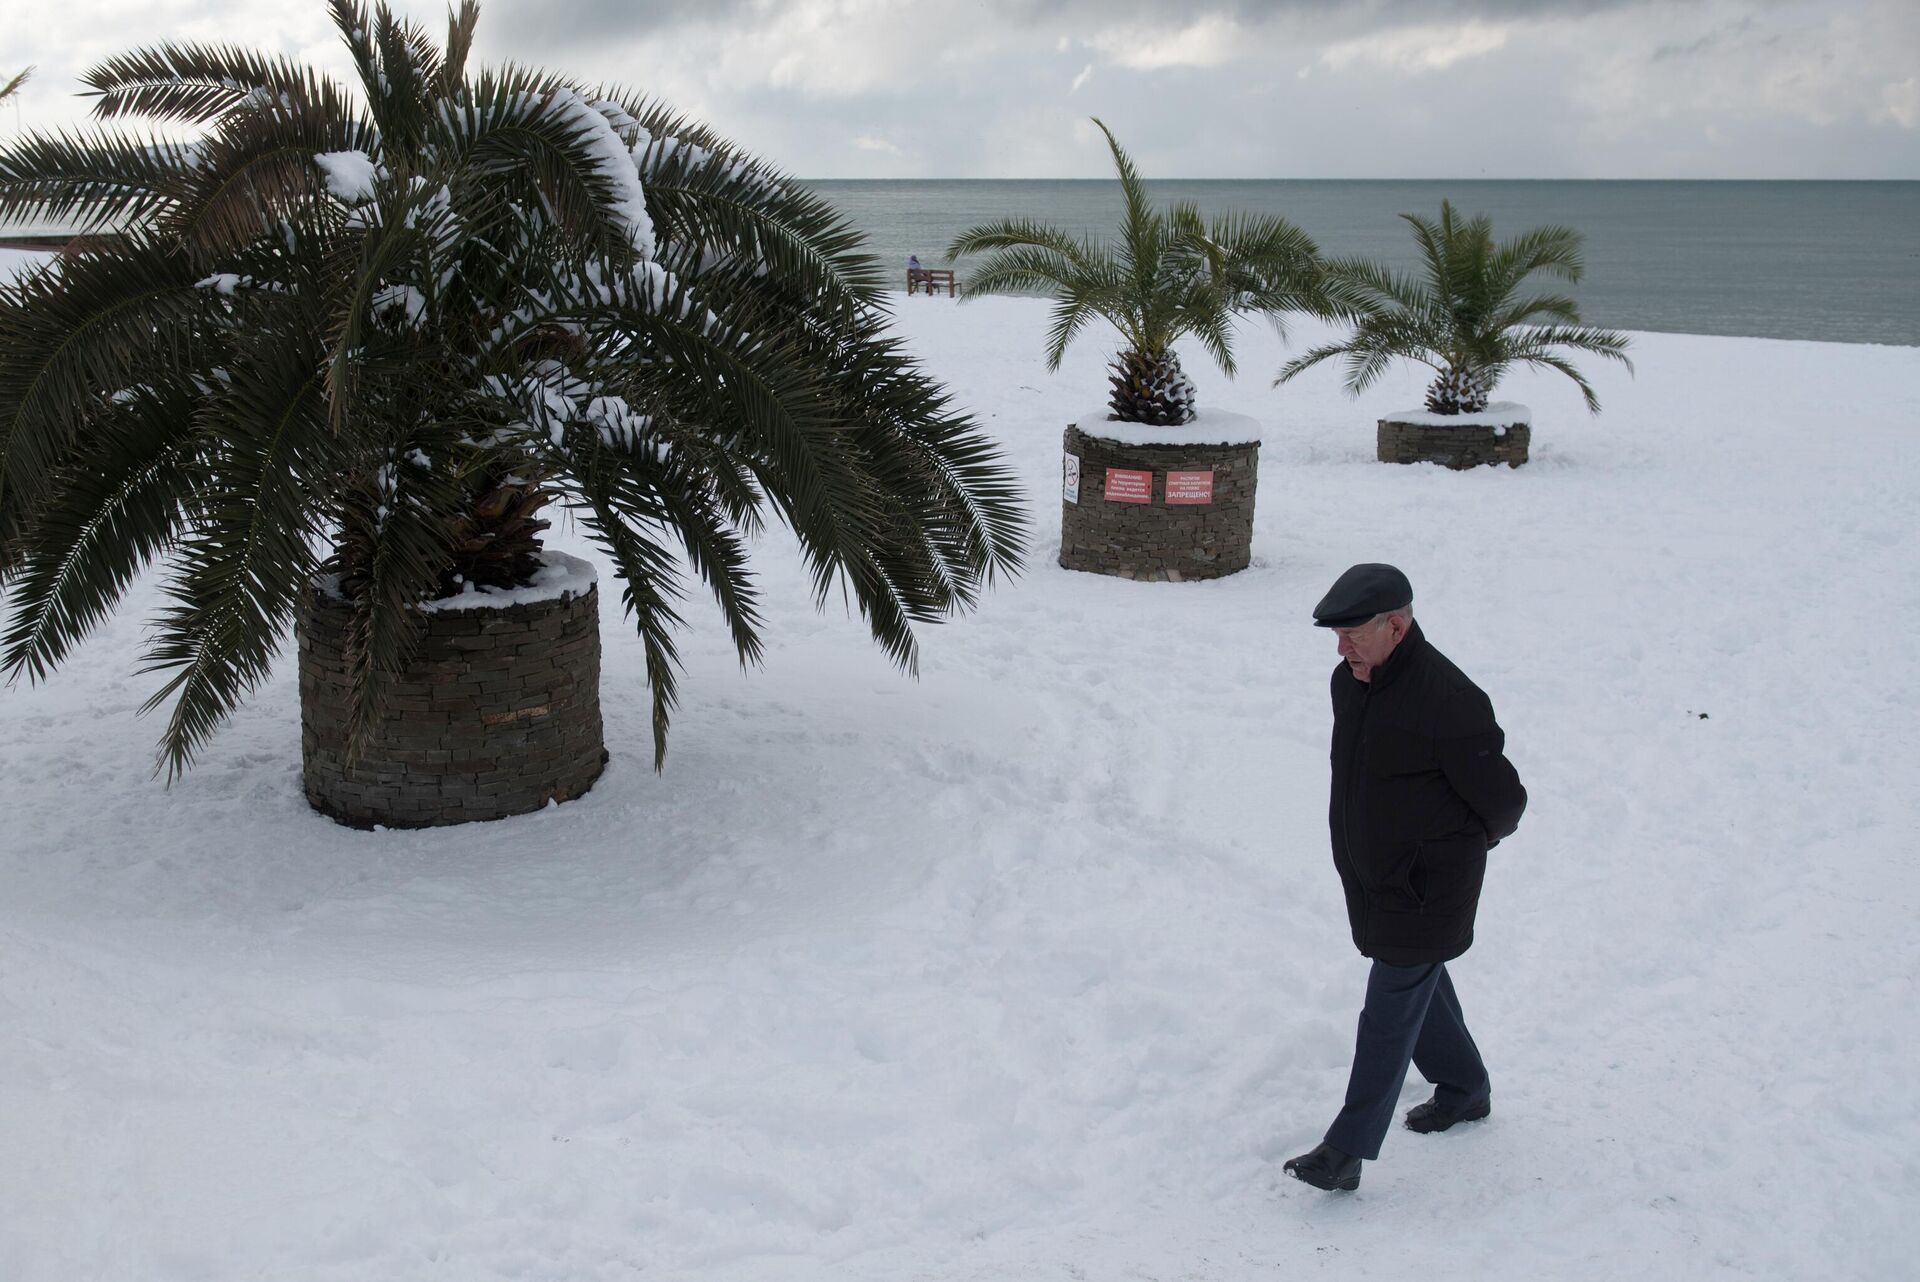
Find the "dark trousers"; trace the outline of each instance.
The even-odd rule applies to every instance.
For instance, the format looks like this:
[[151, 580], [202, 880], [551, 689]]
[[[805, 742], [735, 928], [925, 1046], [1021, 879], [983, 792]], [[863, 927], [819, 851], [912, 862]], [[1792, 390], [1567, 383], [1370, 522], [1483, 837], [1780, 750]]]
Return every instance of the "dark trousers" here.
[[1468, 1107], [1490, 1098], [1490, 1084], [1482, 1059], [1466, 1027], [1461, 1009], [1444, 964], [1401, 966], [1375, 960], [1369, 976], [1345, 1103], [1324, 1141], [1347, 1154], [1375, 1160], [1398, 1107], [1398, 1099], [1410, 1061], [1435, 1088], [1437, 1097], [1450, 1108]]

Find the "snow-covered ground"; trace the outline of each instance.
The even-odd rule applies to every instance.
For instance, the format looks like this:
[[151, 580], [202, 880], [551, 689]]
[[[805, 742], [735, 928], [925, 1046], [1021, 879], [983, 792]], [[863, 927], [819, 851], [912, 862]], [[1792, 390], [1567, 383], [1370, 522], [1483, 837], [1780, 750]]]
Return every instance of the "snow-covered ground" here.
[[[1105, 337], [1082, 339], [1058, 376], [1044, 373], [1042, 304], [900, 299], [901, 327], [1026, 478], [1039, 533], [1031, 568], [963, 621], [925, 631], [922, 679], [900, 676], [839, 607], [816, 614], [790, 546], [765, 540], [769, 661], [742, 675], [715, 616], [692, 602], [687, 678], [665, 774], [653, 774], [640, 646], [604, 601], [609, 772], [586, 799], [519, 820], [423, 833], [356, 833], [313, 815], [302, 802], [292, 659], [174, 788], [150, 777], [158, 724], [133, 715], [154, 680], [133, 675], [152, 582], [47, 686], [0, 691], [0, 1277], [12, 1282], [709, 1279], [922, 1282], [1166, 1279], [1896, 1278], [1920, 1253], [1920, 1021], [1915, 632], [1920, 623], [1920, 349], [1640, 335], [1637, 375], [1590, 363], [1607, 412], [1591, 420], [1564, 378], [1514, 376], [1500, 393], [1534, 408], [1533, 464], [1464, 474], [1373, 462], [1373, 417], [1421, 403], [1413, 370], [1353, 403], [1329, 367], [1275, 392], [1283, 348], [1262, 329], [1244, 335], [1238, 384], [1188, 354], [1203, 402], [1265, 423], [1254, 567], [1219, 583], [1145, 586], [1056, 567], [1060, 429], [1100, 394]], [[1453, 970], [1495, 1082], [1492, 1120], [1437, 1137], [1395, 1131], [1356, 1195], [1326, 1195], [1280, 1176], [1281, 1160], [1316, 1143], [1341, 1098], [1366, 963], [1351, 950], [1324, 828], [1331, 640], [1308, 611], [1340, 569], [1366, 559], [1404, 566], [1427, 634], [1491, 693], [1533, 801], [1519, 834], [1493, 854], [1476, 946]]]

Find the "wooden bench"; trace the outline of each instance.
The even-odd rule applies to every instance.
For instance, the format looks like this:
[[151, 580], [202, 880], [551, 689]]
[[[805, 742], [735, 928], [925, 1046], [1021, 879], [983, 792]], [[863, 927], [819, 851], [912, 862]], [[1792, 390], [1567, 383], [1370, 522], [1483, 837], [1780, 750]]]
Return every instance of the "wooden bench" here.
[[908, 269], [907, 276], [908, 294], [912, 295], [922, 286], [930, 297], [939, 285], [944, 284], [950, 297], [955, 296], [956, 289], [955, 274], [951, 269], [926, 269]]

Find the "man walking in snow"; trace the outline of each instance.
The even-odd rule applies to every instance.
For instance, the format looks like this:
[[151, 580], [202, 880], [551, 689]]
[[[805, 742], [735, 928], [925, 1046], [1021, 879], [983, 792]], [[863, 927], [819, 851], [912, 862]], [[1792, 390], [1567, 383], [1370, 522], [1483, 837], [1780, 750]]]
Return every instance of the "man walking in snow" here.
[[1488, 850], [1515, 830], [1527, 801], [1487, 696], [1426, 639], [1412, 617], [1412, 588], [1402, 571], [1385, 564], [1361, 564], [1343, 573], [1314, 611], [1315, 625], [1334, 629], [1342, 661], [1332, 674], [1333, 733], [1330, 825], [1334, 862], [1342, 882], [1354, 943], [1372, 962], [1344, 1106], [1321, 1145], [1283, 1164], [1286, 1173], [1324, 1190], [1354, 1190], [1364, 1161], [1378, 1158], [1410, 1061], [1435, 1087], [1434, 1096], [1405, 1115], [1407, 1128], [1426, 1134], [1490, 1115], [1490, 1083], [1444, 965], [1469, 949]]

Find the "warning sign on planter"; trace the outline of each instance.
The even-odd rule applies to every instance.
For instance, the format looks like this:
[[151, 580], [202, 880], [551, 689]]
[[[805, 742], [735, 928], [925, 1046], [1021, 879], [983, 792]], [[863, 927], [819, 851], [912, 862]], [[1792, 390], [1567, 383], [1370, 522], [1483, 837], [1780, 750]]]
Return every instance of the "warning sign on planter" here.
[[1167, 473], [1165, 501], [1169, 504], [1203, 505], [1212, 504], [1213, 481], [1214, 472], [1210, 469], [1202, 471], [1176, 471]]
[[1066, 453], [1063, 457], [1063, 497], [1066, 502], [1077, 504], [1079, 499], [1080, 475], [1081, 461], [1080, 457], [1071, 453]]
[[1110, 468], [1106, 469], [1105, 500], [1113, 502], [1150, 503], [1152, 496], [1152, 471]]

